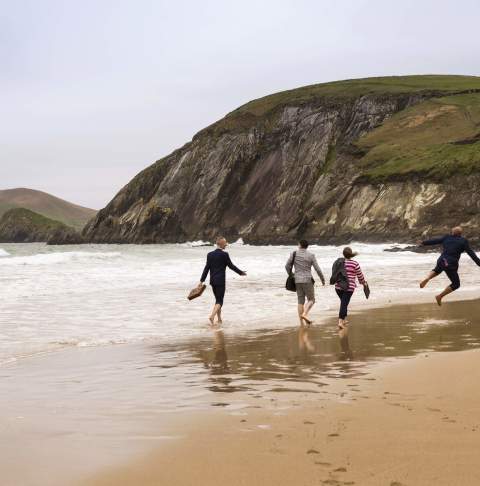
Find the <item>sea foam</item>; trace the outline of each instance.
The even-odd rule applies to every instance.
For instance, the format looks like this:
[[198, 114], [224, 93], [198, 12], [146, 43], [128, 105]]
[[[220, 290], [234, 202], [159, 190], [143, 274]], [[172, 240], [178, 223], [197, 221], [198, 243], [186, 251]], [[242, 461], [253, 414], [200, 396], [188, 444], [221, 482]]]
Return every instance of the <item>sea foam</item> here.
[[73, 252], [62, 252], [44, 253], [26, 256], [11, 257], [11, 258], [0, 260], [0, 265], [45, 265], [66, 263], [71, 261], [94, 260], [104, 260], [122, 256], [120, 252], [93, 252], [75, 251]]

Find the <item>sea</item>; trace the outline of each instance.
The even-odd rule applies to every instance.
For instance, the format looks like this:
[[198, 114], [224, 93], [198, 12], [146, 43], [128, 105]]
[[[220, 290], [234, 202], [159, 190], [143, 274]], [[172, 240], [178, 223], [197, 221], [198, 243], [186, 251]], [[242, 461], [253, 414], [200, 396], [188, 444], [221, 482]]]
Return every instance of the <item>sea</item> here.
[[[183, 244], [155, 245], [104, 245], [50, 246], [39, 244], [0, 244], [0, 365], [28, 357], [69, 347], [109, 346], [126, 343], [151, 342], [172, 345], [204, 334], [209, 331], [207, 317], [214, 301], [209, 287], [199, 299], [187, 301], [188, 292], [198, 283], [207, 253], [214, 248], [201, 241]], [[294, 246], [250, 246], [239, 240], [228, 247], [232, 261], [248, 273], [246, 278], [229, 271], [227, 278], [227, 291], [224, 308], [224, 328], [231, 334], [262, 329], [279, 329], [297, 326], [296, 295], [285, 290], [285, 264]], [[373, 293], [367, 302], [360, 288], [355, 294], [350, 308], [357, 309], [367, 306], [382, 306], [389, 303], [408, 303], [422, 298], [431, 299], [436, 289], [445, 287], [447, 281], [443, 276], [431, 282], [431, 287], [421, 292], [417, 282], [435, 265], [436, 255], [385, 251], [395, 245], [353, 243], [353, 249], [358, 252], [358, 259]], [[321, 322], [324, 317], [335, 316], [339, 300], [328, 282], [333, 261], [341, 255], [341, 246], [310, 246], [328, 281], [324, 288], [316, 276], [316, 304], [312, 312], [315, 322]], [[477, 267], [465, 256], [461, 266], [462, 290], [480, 291]]]

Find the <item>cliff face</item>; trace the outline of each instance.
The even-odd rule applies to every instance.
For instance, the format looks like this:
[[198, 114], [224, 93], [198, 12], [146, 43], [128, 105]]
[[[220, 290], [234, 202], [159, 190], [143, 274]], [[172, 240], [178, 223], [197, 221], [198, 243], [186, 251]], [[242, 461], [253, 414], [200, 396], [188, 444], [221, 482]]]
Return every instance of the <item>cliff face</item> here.
[[[480, 228], [479, 182], [480, 146], [473, 133], [478, 127], [476, 105], [480, 106], [480, 82], [479, 78], [443, 77], [409, 77], [354, 81], [309, 87], [270, 96], [247, 104], [195, 136], [191, 142], [138, 174], [86, 227], [83, 234], [91, 242], [161, 243], [212, 238], [221, 233], [232, 239], [240, 237], [251, 243], [288, 243], [302, 236], [318, 242], [344, 241], [352, 238], [366, 240], [407, 240], [434, 229], [441, 231], [453, 224], [463, 223], [473, 229]], [[465, 118], [462, 109], [470, 115], [470, 121], [458, 133], [449, 129], [452, 140], [434, 125], [451, 127], [456, 116]], [[456, 170], [455, 158], [441, 165], [452, 146], [462, 157], [462, 170]], [[419, 132], [423, 133], [421, 140], [416, 140]]]
[[82, 238], [73, 228], [69, 227], [62, 223], [51, 219], [24, 208], [15, 208], [6, 212], [0, 219], [0, 242], [20, 243], [41, 242], [48, 242], [53, 245], [58, 243], [67, 244], [84, 242]]

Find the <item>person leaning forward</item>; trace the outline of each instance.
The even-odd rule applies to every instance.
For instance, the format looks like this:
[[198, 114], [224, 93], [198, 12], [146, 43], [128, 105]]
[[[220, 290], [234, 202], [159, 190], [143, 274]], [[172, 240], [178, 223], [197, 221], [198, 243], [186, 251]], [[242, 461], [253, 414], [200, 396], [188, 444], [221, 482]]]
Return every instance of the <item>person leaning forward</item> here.
[[[311, 271], [312, 265], [318, 275], [323, 285], [325, 285], [325, 279], [314, 254], [307, 250], [309, 243], [305, 240], [300, 240], [298, 249], [290, 255], [285, 267], [288, 274], [291, 275], [293, 267], [295, 271], [294, 274], [298, 303], [298, 313], [301, 326], [304, 320], [308, 324], [314, 322], [309, 319], [308, 314], [312, 308], [315, 302], [314, 282]], [[308, 302], [305, 304], [305, 299]]]

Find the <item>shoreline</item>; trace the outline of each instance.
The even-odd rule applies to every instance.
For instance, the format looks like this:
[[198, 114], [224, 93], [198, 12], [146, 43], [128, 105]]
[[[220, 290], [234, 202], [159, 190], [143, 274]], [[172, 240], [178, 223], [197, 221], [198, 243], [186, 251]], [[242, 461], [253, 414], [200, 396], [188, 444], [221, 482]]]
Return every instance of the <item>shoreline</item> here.
[[[279, 438], [268, 434], [282, 426], [284, 419], [292, 428], [277, 434], [291, 435], [292, 448], [304, 444], [304, 439], [294, 434], [306, 427], [297, 412], [314, 414], [318, 402], [322, 411], [331, 410], [330, 425], [345, 406], [355, 406], [362, 401], [373, 404], [372, 399], [363, 399], [389, 370], [414, 366], [413, 376], [423, 354], [444, 356], [440, 351], [480, 348], [479, 300], [450, 302], [440, 309], [432, 303], [409, 305], [394, 304], [373, 309], [356, 309], [352, 316], [348, 339], [339, 339], [335, 318], [330, 316], [303, 332], [299, 327], [260, 329], [237, 333], [206, 331], [204, 336], [173, 345], [156, 342], [99, 347], [74, 347], [0, 367], [5, 399], [0, 408], [0, 427], [4, 432], [0, 447], [4, 477], [14, 482], [20, 478], [22, 485], [44, 484], [54, 471], [56, 479], [49, 484], [143, 484], [120, 482], [117, 471], [129, 470], [123, 476], [148, 471], [156, 478], [157, 471], [153, 465], [174, 453], [191, 461], [196, 449], [204, 450], [203, 441], [221, 444], [233, 454], [239, 433], [245, 450], [255, 449], [256, 441], [245, 443], [243, 437], [255, 437], [267, 450], [258, 450], [258, 454], [269, 458], [266, 464], [276, 467], [270, 460], [269, 448], [284, 450]], [[295, 450], [295, 461], [304, 468], [304, 456], [333, 464], [338, 459], [320, 460], [317, 453]], [[375, 415], [381, 402], [379, 397], [373, 409], [362, 412], [363, 416]], [[446, 392], [455, 381], [451, 378], [442, 385]], [[191, 435], [197, 430], [202, 430], [208, 424], [203, 436]], [[304, 480], [303, 469], [296, 473], [299, 480]], [[251, 420], [255, 420], [255, 427], [243, 427]], [[304, 421], [317, 423], [318, 419], [306, 417]], [[112, 477], [117, 478], [114, 483], [102, 483]], [[317, 444], [308, 447], [322, 453]], [[39, 440], [48, 452], [38, 449]], [[236, 469], [234, 464], [223, 472]], [[180, 466], [172, 457], [170, 463]], [[280, 452], [273, 457], [286, 455]]]
[[[17, 356], [10, 356], [0, 361], [0, 369], [30, 360], [50, 356], [57, 353], [68, 352], [68, 350], [83, 349], [105, 349], [122, 346], [151, 345], [157, 344], [162, 338], [156, 336], [152, 336], [129, 341], [113, 342], [98, 344], [61, 344], [55, 343], [55, 347], [21, 355]], [[428, 289], [416, 290], [412, 289], [411, 293], [405, 293], [401, 299], [394, 301], [382, 299], [378, 300], [372, 299], [366, 300], [362, 298], [362, 302], [354, 302], [354, 308], [349, 309], [349, 315], [355, 316], [369, 311], [411, 305], [425, 305], [432, 304], [434, 309], [439, 310], [434, 300], [434, 293]], [[275, 326], [271, 324], [272, 318], [257, 319], [253, 323], [255, 327], [247, 328], [228, 328], [228, 316], [225, 320], [225, 324], [221, 329], [240, 337], [246, 334], [258, 331], [294, 329], [298, 327], [298, 317], [292, 303], [291, 317], [284, 318], [280, 324], [275, 319]], [[449, 303], [470, 302], [479, 299], [478, 289], [463, 289], [459, 292], [456, 292], [448, 296], [448, 300], [443, 301], [445, 306]], [[319, 309], [314, 307], [311, 316], [314, 321], [314, 326], [322, 325], [336, 316], [338, 309]], [[177, 345], [201, 337], [211, 329], [205, 316], [205, 326], [196, 334], [183, 337], [178, 336], [170, 344]], [[322, 286], [316, 285], [317, 301], [317, 308], [320, 301], [319, 290]], [[325, 289], [333, 290], [332, 286], [325, 285]], [[355, 293], [359, 293], [363, 290], [358, 287]], [[323, 312], [322, 316], [318, 316], [318, 312]]]

